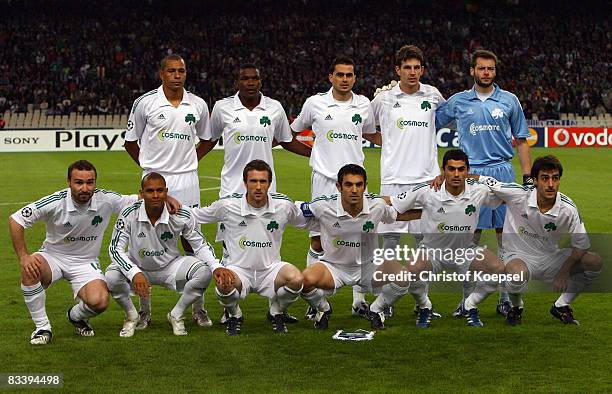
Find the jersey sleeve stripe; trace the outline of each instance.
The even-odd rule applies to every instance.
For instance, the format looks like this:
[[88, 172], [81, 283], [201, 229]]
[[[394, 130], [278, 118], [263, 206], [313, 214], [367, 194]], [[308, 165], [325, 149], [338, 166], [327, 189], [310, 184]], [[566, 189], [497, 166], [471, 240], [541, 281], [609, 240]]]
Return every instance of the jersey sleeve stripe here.
[[117, 245], [118, 242], [120, 237], [121, 231], [118, 231], [115, 235], [111, 242], [110, 254], [114, 261], [122, 267], [125, 271], [129, 271], [132, 267], [131, 264], [128, 263], [124, 260], [116, 249]]
[[135, 113], [136, 108], [140, 102], [141, 101], [146, 97], [154, 94], [157, 92], [157, 88], [153, 90], [148, 92], [144, 94], [135, 100], [135, 101], [132, 108], [132, 113]]
[[36, 208], [39, 209], [55, 201], [57, 201], [65, 198], [67, 194], [66, 192], [61, 192], [45, 198], [44, 198], [36, 202], [35, 205]]

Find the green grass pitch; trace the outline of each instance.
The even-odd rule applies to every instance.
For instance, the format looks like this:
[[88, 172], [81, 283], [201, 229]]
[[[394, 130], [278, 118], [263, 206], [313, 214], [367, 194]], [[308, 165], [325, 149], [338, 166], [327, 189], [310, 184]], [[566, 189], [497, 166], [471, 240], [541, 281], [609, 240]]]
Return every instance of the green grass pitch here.
[[[459, 287], [456, 293], [432, 293], [431, 298], [444, 317], [427, 330], [417, 330], [414, 325], [413, 302], [408, 296], [400, 301], [386, 331], [378, 333], [373, 341], [364, 343], [345, 343], [330, 339], [335, 329], [369, 328], [369, 322], [350, 316], [351, 289], [344, 289], [331, 298], [334, 310], [328, 332], [317, 332], [303, 319], [296, 325], [290, 325], [288, 336], [275, 336], [264, 315], [267, 305], [266, 299], [252, 294], [242, 305], [245, 319], [240, 337], [230, 339], [217, 322], [222, 310], [210, 288], [206, 294], [206, 305], [216, 324], [210, 329], [197, 328], [188, 320], [188, 337], [174, 337], [165, 316], [178, 297], [174, 293], [157, 287], [153, 291], [153, 326], [129, 339], [118, 338], [124, 316], [114, 300], [104, 314], [92, 320], [97, 335], [92, 338], [76, 337], [64, 315], [72, 303], [69, 285], [62, 281], [47, 292], [47, 310], [54, 329], [54, 341], [48, 346], [34, 349], [27, 340], [33, 327], [19, 288], [19, 269], [5, 224], [0, 234], [2, 268], [0, 272], [0, 373], [63, 373], [65, 390], [72, 392], [147, 392], [151, 391], [272, 392], [359, 392], [363, 391], [396, 392], [416, 391], [427, 392], [471, 391], [488, 392], [544, 391], [612, 391], [610, 372], [612, 334], [610, 330], [612, 295], [603, 293], [583, 294], [574, 303], [576, 316], [583, 322], [580, 327], [563, 325], [548, 314], [550, 303], [557, 297], [551, 293], [527, 293], [523, 326], [510, 328], [494, 313], [495, 295], [481, 304], [481, 316], [486, 326], [482, 329], [471, 329], [449, 315], [460, 298]], [[0, 183], [4, 187], [0, 210], [3, 220], [28, 202], [65, 187], [66, 167], [72, 161], [85, 158], [93, 162], [99, 170], [98, 186], [124, 193], [137, 192], [140, 171], [124, 152], [0, 154]], [[612, 233], [611, 202], [610, 198], [612, 165], [608, 149], [532, 149], [532, 157], [552, 153], [560, 157], [565, 167], [561, 189], [577, 203], [590, 233]], [[274, 151], [279, 190], [295, 199], [308, 200], [310, 175], [307, 159], [282, 151]], [[200, 171], [203, 204], [216, 199], [223, 153], [216, 150], [202, 160]], [[308, 234], [290, 228], [285, 234], [282, 252], [283, 259], [304, 268]], [[379, 150], [367, 150], [366, 159], [371, 191], [379, 190]], [[30, 251], [37, 249], [44, 237], [44, 227], [40, 223], [25, 233]], [[302, 318], [306, 305], [301, 299], [291, 309], [292, 314]], [[106, 250], [110, 235], [108, 231], [101, 257], [103, 268], [110, 263]], [[214, 240], [214, 226], [203, 227], [209, 240]]]

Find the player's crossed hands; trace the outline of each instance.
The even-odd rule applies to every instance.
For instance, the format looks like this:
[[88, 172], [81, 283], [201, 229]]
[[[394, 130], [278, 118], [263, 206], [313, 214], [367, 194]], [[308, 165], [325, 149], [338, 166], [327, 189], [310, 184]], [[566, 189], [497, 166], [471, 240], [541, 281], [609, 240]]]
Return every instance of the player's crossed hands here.
[[226, 268], [220, 268], [214, 269], [213, 275], [216, 282], [220, 287], [225, 287], [230, 286], [234, 284], [234, 276], [232, 271]]
[[40, 278], [42, 271], [42, 264], [43, 262], [42, 257], [36, 254], [28, 255], [23, 256], [20, 260], [20, 264], [22, 272], [27, 277], [35, 280]]
[[150, 294], [150, 285], [147, 279], [143, 273], [139, 272], [133, 277], [132, 282], [132, 286], [135, 293], [141, 297], [148, 298]]

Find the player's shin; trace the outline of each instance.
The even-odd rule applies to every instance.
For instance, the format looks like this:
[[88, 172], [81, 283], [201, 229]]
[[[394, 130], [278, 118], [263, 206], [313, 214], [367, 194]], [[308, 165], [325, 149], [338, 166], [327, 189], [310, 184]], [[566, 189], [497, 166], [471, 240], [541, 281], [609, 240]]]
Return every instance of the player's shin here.
[[[203, 298], [203, 294], [212, 279], [212, 275], [210, 270], [207, 266], [201, 265], [192, 275], [185, 284], [180, 298], [169, 314], [176, 319], [182, 318], [185, 311], [188, 307]], [[201, 304], [198, 310], [203, 308]]]
[[569, 305], [582, 292], [595, 280], [599, 277], [601, 271], [585, 271], [571, 276], [568, 281], [566, 289], [559, 297], [555, 302], [555, 307], [561, 307]]
[[421, 280], [411, 282], [410, 286], [409, 291], [415, 300], [417, 306], [421, 309], [432, 309], [432, 305], [431, 301], [428, 296], [428, 288], [427, 283]]
[[41, 283], [39, 282], [28, 287], [21, 283], [21, 287], [25, 302], [34, 323], [38, 330], [44, 329], [47, 330], [51, 330], [51, 325], [45, 309], [46, 292]]
[[106, 273], [107, 282], [111, 295], [124, 311], [126, 315], [127, 320], [138, 320], [138, 313], [134, 305], [130, 296], [130, 286], [126, 278], [118, 271], [109, 269]]
[[290, 305], [296, 301], [299, 297], [303, 287], [300, 287], [298, 290], [294, 290], [286, 286], [282, 286], [277, 290], [273, 300], [270, 304], [270, 314], [274, 316], [280, 314], [284, 313]]
[[475, 289], [471, 293], [465, 300], [464, 305], [465, 310], [469, 311], [472, 309], [474, 309], [492, 293], [497, 290], [497, 282], [482, 282], [477, 285]]
[[311, 306], [320, 312], [328, 311], [330, 307], [323, 290], [316, 288], [311, 291], [306, 293], [302, 292], [301, 295], [304, 300]]
[[234, 287], [229, 293], [225, 294], [221, 292], [218, 288], [215, 288], [215, 291], [217, 298], [222, 306], [225, 308], [230, 317], [239, 317], [243, 315], [239, 307], [238, 303], [240, 296], [238, 291]]
[[379, 313], [383, 312], [384, 308], [389, 306], [393, 306], [400, 298], [409, 292], [409, 287], [402, 287], [395, 283], [388, 283], [383, 286], [381, 292], [376, 299], [370, 306], [370, 310], [374, 312]]

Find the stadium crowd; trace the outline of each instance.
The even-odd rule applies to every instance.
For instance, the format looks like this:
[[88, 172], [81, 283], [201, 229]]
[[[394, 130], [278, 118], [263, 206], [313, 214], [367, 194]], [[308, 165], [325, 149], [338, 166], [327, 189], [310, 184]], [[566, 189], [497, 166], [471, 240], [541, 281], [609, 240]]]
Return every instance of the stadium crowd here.
[[264, 93], [280, 100], [289, 116], [297, 115], [306, 97], [329, 88], [327, 77], [329, 60], [340, 52], [355, 58], [359, 78], [354, 91], [371, 97], [375, 87], [394, 79], [393, 54], [402, 44], [413, 43], [424, 49], [428, 68], [422, 81], [437, 86], [445, 97], [470, 87], [469, 54], [481, 46], [496, 52], [500, 58], [498, 81], [501, 87], [518, 94], [528, 120], [536, 113], [540, 119], [556, 119], [561, 111], [591, 116], [612, 111], [611, 61], [609, 56], [612, 42], [609, 2], [597, 2], [586, 8], [576, 1], [558, 3], [521, 1], [466, 3], [457, 1], [421, 2], [341, 0], [331, 3], [321, 0], [305, 0], [282, 5], [272, 1], [230, 1], [201, 3], [175, 2], [171, 5], [155, 1], [145, 2], [7, 1], [0, 30], [0, 111], [26, 112], [29, 104], [50, 114], [66, 114], [74, 111], [92, 114], [127, 113], [134, 98], [158, 86], [157, 63], [163, 55], [174, 52], [183, 55], [188, 66], [187, 88], [206, 100], [211, 107], [218, 100], [235, 92], [232, 73], [240, 63], [253, 62], [261, 67]]

